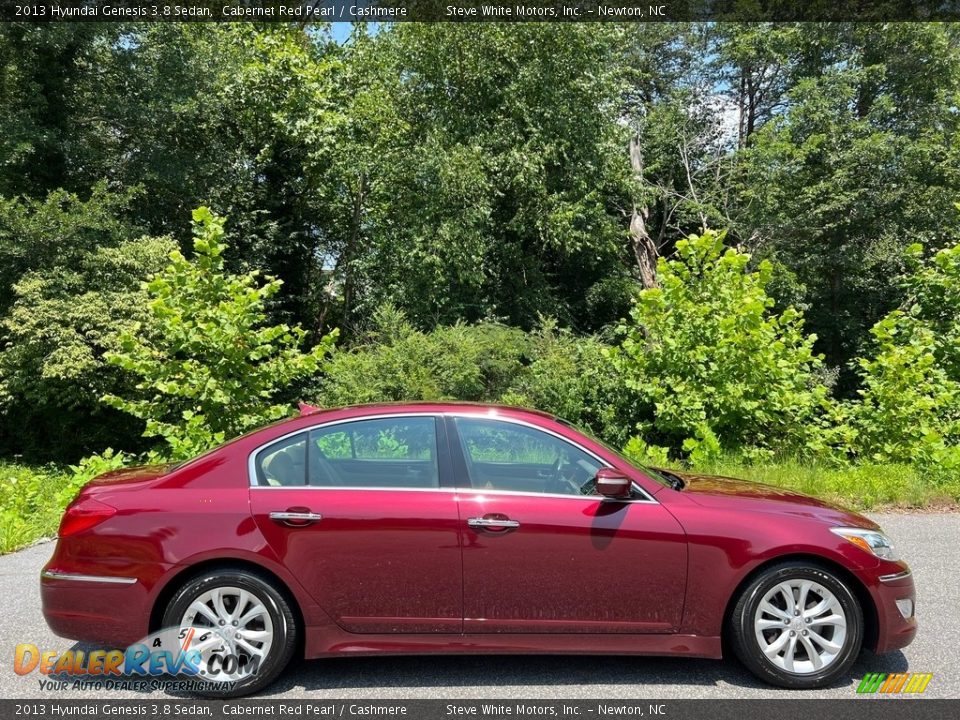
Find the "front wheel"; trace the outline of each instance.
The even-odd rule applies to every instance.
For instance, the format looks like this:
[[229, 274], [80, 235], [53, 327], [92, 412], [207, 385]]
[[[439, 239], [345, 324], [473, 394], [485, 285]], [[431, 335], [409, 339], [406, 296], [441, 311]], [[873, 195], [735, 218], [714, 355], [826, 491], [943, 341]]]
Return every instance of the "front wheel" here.
[[863, 635], [863, 615], [859, 603], [845, 580], [824, 567], [791, 560], [768, 568], [751, 581], [739, 596], [731, 614], [729, 631], [736, 656], [758, 677], [777, 686], [795, 689], [821, 688], [830, 685], [847, 672], [855, 661], [861, 648]]
[[248, 570], [236, 568], [215, 570], [190, 580], [173, 596], [164, 613], [163, 624], [165, 628], [179, 628], [179, 635], [187, 649], [199, 653], [199, 672], [195, 679], [204, 681], [206, 688], [199, 693], [208, 697], [229, 698], [251, 694], [269, 685], [287, 666], [296, 648], [299, 629], [295, 615], [286, 597], [266, 579]]

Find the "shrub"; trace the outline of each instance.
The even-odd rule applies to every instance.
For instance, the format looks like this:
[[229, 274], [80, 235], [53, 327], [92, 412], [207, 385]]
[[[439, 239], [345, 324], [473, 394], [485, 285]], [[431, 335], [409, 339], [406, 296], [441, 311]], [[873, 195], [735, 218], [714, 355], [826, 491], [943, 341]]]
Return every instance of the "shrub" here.
[[645, 466], [662, 467], [670, 466], [671, 462], [669, 456], [669, 449], [661, 446], [650, 445], [639, 436], [631, 436], [623, 448], [622, 452], [625, 457], [630, 460]]
[[499, 398], [503, 403], [533, 408], [552, 413], [618, 447], [625, 443], [630, 431], [628, 419], [632, 413], [633, 394], [625, 388], [608, 355], [609, 347], [595, 336], [579, 337], [566, 330], [557, 328], [554, 320], [542, 320], [541, 327], [530, 335], [530, 354], [533, 361], [514, 380], [509, 390]]
[[863, 385], [860, 402], [850, 404], [849, 411], [858, 434], [856, 444], [860, 455], [874, 462], [915, 462], [947, 472], [960, 472], [960, 299], [960, 245], [941, 250], [927, 263], [922, 262], [922, 247], [915, 245], [908, 249], [908, 265], [912, 272], [902, 280], [908, 299], [903, 307], [890, 313], [872, 328], [876, 348], [872, 357], [857, 359]]
[[75, 465], [68, 466], [71, 472], [57, 496], [57, 502], [61, 507], [65, 507], [89, 481], [105, 473], [123, 468], [127, 464], [131, 464], [132, 459], [121, 452], [115, 452], [112, 448], [108, 448], [104, 451], [84, 458]]
[[150, 310], [144, 322], [121, 334], [121, 350], [108, 354], [108, 360], [137, 378], [135, 396], [105, 395], [106, 403], [146, 422], [146, 437], [162, 438], [167, 447], [160, 454], [171, 459], [184, 459], [252, 428], [280, 418], [290, 411], [284, 395], [295, 383], [317, 373], [335, 341], [336, 332], [323, 337], [310, 351], [301, 351], [307, 336], [301, 328], [284, 325], [266, 326], [265, 304], [280, 289], [280, 280], [268, 279], [260, 285], [256, 271], [243, 275], [228, 274], [224, 267], [224, 220], [203, 207], [194, 211], [194, 258], [188, 261], [178, 250], [171, 254], [171, 264], [146, 285]]
[[441, 326], [430, 332], [421, 332], [410, 323], [403, 312], [389, 305], [383, 305], [374, 313], [364, 338], [352, 350], [335, 352], [315, 393], [321, 403], [330, 407], [368, 402], [431, 400], [489, 401], [496, 399], [522, 369], [529, 343], [523, 331], [490, 322], [468, 325]]
[[0, 461], [0, 554], [12, 551], [43, 537], [52, 536], [56, 532], [63, 508], [61, 498], [70, 477], [54, 466], [32, 467]]
[[544, 320], [539, 330], [529, 333], [488, 321], [472, 325], [440, 326], [426, 333], [415, 328], [401, 311], [386, 304], [375, 312], [363, 340], [352, 349], [335, 353], [315, 394], [321, 405], [332, 406], [369, 402], [431, 400], [456, 400], [494, 402], [529, 407], [556, 414], [618, 446], [626, 440], [628, 428], [622, 419], [627, 412], [628, 398], [606, 353], [608, 347], [596, 337], [578, 337], [566, 330], [558, 330], [553, 320]]
[[750, 255], [723, 247], [724, 233], [707, 232], [678, 242], [676, 258], [658, 261], [659, 287], [641, 291], [628, 320], [620, 329], [622, 341], [612, 354], [626, 385], [640, 396], [639, 431], [649, 441], [703, 456], [714, 455], [721, 450], [752, 448], [755, 453], [802, 450], [822, 452], [827, 446], [828, 389], [821, 380], [822, 358], [813, 352], [814, 336], [804, 336], [802, 314], [790, 306], [778, 314], [766, 290], [773, 268], [765, 261], [749, 270]]
[[52, 192], [44, 202], [24, 199], [0, 200], [0, 380], [0, 451], [42, 459], [73, 460], [108, 443], [136, 446], [141, 429], [124, 415], [100, 404], [103, 393], [124, 393], [125, 374], [105, 363], [104, 354], [119, 347], [118, 334], [145, 316], [146, 299], [140, 283], [163, 268], [176, 245], [172, 239], [143, 236], [140, 229], [121, 220], [132, 195], [114, 195], [98, 184], [86, 202], [66, 191]]

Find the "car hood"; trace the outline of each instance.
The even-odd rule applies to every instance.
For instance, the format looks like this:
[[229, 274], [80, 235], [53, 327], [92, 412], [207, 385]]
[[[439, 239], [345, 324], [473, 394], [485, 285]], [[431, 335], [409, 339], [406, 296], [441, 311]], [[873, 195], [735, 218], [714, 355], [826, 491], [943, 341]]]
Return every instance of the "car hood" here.
[[685, 485], [682, 492], [698, 504], [709, 506], [726, 506], [735, 505], [740, 509], [759, 512], [776, 512], [813, 517], [833, 524], [876, 529], [880, 529], [876, 523], [860, 514], [824, 500], [795, 491], [770, 485], [733, 478], [680, 472], [673, 470], [663, 470], [682, 479]]

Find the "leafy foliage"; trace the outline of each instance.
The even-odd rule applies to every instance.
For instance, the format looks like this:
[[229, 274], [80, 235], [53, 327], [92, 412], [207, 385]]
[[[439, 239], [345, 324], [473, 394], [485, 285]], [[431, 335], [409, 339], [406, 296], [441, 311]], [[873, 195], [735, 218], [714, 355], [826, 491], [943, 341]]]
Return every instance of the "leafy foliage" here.
[[789, 292], [799, 298], [811, 331], [818, 336], [817, 350], [825, 354], [828, 363], [841, 369], [838, 391], [849, 396], [857, 381], [847, 364], [869, 344], [871, 326], [902, 301], [896, 279], [903, 271], [902, 256], [907, 243], [920, 241], [936, 249], [954, 241], [954, 203], [960, 192], [958, 122], [954, 101], [960, 88], [960, 62], [955, 28], [934, 23], [838, 24], [774, 27], [732, 26], [725, 28], [745, 73], [743, 82], [755, 89], [760, 105], [754, 129], [738, 151], [732, 183], [731, 230], [760, 255], [786, 265], [795, 281]]
[[123, 242], [143, 235], [142, 229], [124, 217], [139, 189], [118, 193], [109, 191], [105, 183], [97, 183], [84, 198], [77, 194], [61, 190], [52, 191], [41, 199], [26, 197], [7, 199], [0, 198], [0, 311], [6, 312], [15, 299], [14, 286], [27, 272], [53, 272], [71, 268], [83, 262], [86, 256], [102, 247], [114, 247]]
[[67, 481], [60, 491], [57, 497], [58, 503], [62, 506], [66, 506], [88, 482], [105, 473], [120, 469], [126, 465], [133, 464], [134, 459], [122, 452], [116, 452], [109, 447], [102, 452], [85, 457], [75, 465], [69, 465], [70, 474]]
[[960, 472], [960, 296], [960, 245], [940, 250], [926, 263], [922, 262], [922, 246], [909, 247], [908, 262], [911, 270], [902, 283], [908, 299], [902, 308], [891, 312], [871, 329], [877, 345], [874, 353], [857, 361], [864, 382], [860, 402], [851, 404], [851, 414], [858, 432], [858, 447], [861, 454], [875, 462], [915, 462], [948, 473]]
[[552, 413], [619, 446], [626, 440], [624, 413], [629, 412], [629, 398], [606, 354], [608, 346], [597, 338], [583, 338], [557, 328], [555, 320], [543, 319], [539, 328], [529, 333], [491, 322], [438, 327], [428, 332], [416, 329], [401, 310], [384, 304], [375, 313], [362, 341], [349, 351], [336, 351], [320, 382], [314, 397], [323, 405], [334, 406], [364, 402], [427, 400], [458, 400], [492, 402], [529, 407]]
[[0, 554], [15, 550], [43, 537], [49, 537], [55, 534], [66, 502], [64, 498], [70, 475], [56, 466], [32, 466], [0, 460]]
[[68, 185], [73, 152], [77, 147], [70, 142], [72, 133], [79, 127], [75, 111], [78, 106], [75, 88], [89, 67], [89, 62], [96, 46], [113, 44], [118, 36], [119, 25], [108, 26], [85, 23], [65, 23], [46, 29], [34, 23], [4, 23], [0, 28], [0, 156], [0, 195], [24, 194], [40, 198], [56, 188], [78, 189]]
[[[309, 392], [326, 405], [381, 400], [458, 398], [525, 404], [561, 415], [649, 462], [682, 461], [704, 469], [742, 460], [769, 462], [772, 454], [841, 461], [913, 463], [945, 488], [959, 472], [955, 202], [960, 195], [960, 29], [941, 23], [677, 24], [381, 25], [375, 33], [358, 24], [348, 42], [334, 43], [325, 27], [290, 24], [89, 24], [42, 28], [15, 23], [0, 27], [0, 451], [71, 462], [107, 446], [141, 452], [143, 423], [158, 455], [183, 456], [285, 412], [285, 404]], [[635, 297], [653, 260], [638, 252], [637, 217], [660, 264], [660, 286]], [[225, 252], [222, 222], [201, 212], [194, 239], [186, 210], [199, 205], [231, 218], [231, 252]], [[913, 470], [899, 469], [895, 486], [915, 494]], [[345, 343], [326, 361], [334, 339], [321, 333], [342, 326]], [[836, 472], [880, 499], [859, 471]], [[935, 255], [925, 264], [906, 246], [919, 240]], [[613, 348], [609, 326], [629, 314]], [[725, 228], [731, 251], [707, 227]]]
[[500, 398], [502, 403], [543, 410], [564, 419], [581, 429], [591, 432], [610, 444], [620, 448], [626, 440], [628, 432], [626, 420], [634, 411], [632, 393], [624, 387], [619, 375], [608, 357], [609, 346], [597, 337], [579, 337], [567, 330], [557, 328], [554, 320], [541, 320], [541, 326], [530, 334], [530, 364], [515, 377], [509, 388]]
[[129, 204], [130, 195], [117, 195], [98, 185], [87, 200], [65, 192], [53, 192], [43, 201], [26, 200], [0, 201], [0, 284], [0, 292], [6, 312], [0, 319], [0, 410], [0, 447], [43, 459], [77, 457], [109, 443], [135, 444], [138, 428], [98, 402], [103, 393], [124, 391], [125, 379], [116, 369], [107, 366], [103, 354], [118, 347], [118, 334], [144, 315], [145, 296], [139, 286], [146, 277], [162, 268], [175, 245], [169, 238], [139, 237], [139, 229], [115, 217]]
[[631, 313], [631, 322], [621, 327], [623, 338], [614, 356], [625, 384], [639, 395], [641, 403], [640, 430], [644, 436], [677, 450], [714, 454], [719, 448], [798, 449], [818, 446], [822, 414], [828, 403], [827, 387], [817, 377], [822, 359], [812, 351], [814, 339], [803, 334], [801, 313], [791, 308], [777, 314], [766, 291], [771, 275], [771, 264], [762, 261], [755, 270], [748, 270], [749, 255], [723, 246], [724, 234], [709, 231], [677, 243], [677, 259], [661, 260], [658, 267], [659, 288], [642, 290]]
[[349, 351], [339, 351], [334, 354], [321, 381], [316, 396], [323, 405], [332, 406], [369, 402], [458, 399], [479, 401], [496, 399], [522, 368], [522, 361], [528, 350], [528, 341], [522, 331], [493, 323], [483, 323], [472, 326], [461, 324], [438, 328], [428, 333], [416, 329], [403, 312], [388, 304], [377, 309], [362, 341]]
[[143, 323], [121, 334], [121, 349], [108, 354], [109, 362], [136, 377], [137, 398], [106, 395], [107, 403], [146, 422], [145, 436], [162, 438], [168, 447], [161, 453], [171, 459], [184, 459], [254, 427], [281, 418], [290, 411], [283, 395], [294, 383], [317, 372], [334, 344], [336, 333], [327, 334], [308, 352], [302, 350], [307, 334], [299, 327], [266, 324], [265, 303], [279, 291], [280, 281], [271, 278], [259, 285], [257, 271], [240, 276], [225, 272], [223, 255], [228, 248], [224, 238], [224, 220], [203, 207], [194, 211], [194, 259], [189, 261], [178, 251], [171, 253], [169, 266], [147, 284], [149, 314]]
[[498, 318], [527, 329], [535, 325], [539, 315], [555, 316], [582, 329], [593, 329], [616, 316], [592, 317], [583, 312], [589, 290], [607, 277], [629, 275], [621, 268], [622, 216], [618, 210], [629, 191], [625, 138], [616, 121], [618, 84], [614, 75], [612, 35], [603, 29], [568, 23], [501, 26], [447, 26], [405, 23], [371, 37], [357, 32], [347, 50], [343, 118], [334, 128], [338, 142], [326, 177], [336, 211], [328, 229], [339, 251], [335, 273], [343, 282], [342, 297], [349, 327], [384, 301], [400, 307], [421, 327]]

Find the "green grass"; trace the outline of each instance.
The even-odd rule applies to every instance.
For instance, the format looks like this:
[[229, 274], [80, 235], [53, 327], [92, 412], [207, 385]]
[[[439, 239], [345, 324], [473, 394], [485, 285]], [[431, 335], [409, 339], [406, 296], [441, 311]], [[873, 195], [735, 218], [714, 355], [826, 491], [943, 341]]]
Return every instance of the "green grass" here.
[[892, 464], [867, 464], [835, 467], [806, 464], [796, 461], [783, 461], [754, 465], [745, 464], [733, 458], [727, 458], [697, 470], [704, 473], [729, 476], [795, 490], [833, 502], [851, 509], [862, 510], [923, 508], [956, 508], [960, 502], [960, 475], [945, 473], [936, 475], [913, 466]]
[[[730, 476], [796, 490], [858, 510], [923, 508], [956, 509], [960, 504], [960, 476], [944, 474], [937, 476], [908, 465], [867, 465], [834, 467], [805, 464], [795, 461], [783, 461], [757, 465], [745, 464], [734, 458], [727, 458], [697, 471], [713, 474]], [[0, 554], [11, 552], [42, 538], [55, 535], [66, 499], [64, 491], [70, 484], [70, 472], [54, 466], [31, 466], [0, 460]]]
[[41, 538], [55, 535], [66, 500], [62, 496], [62, 492], [69, 482], [69, 473], [53, 466], [29, 466], [0, 460], [0, 554], [7, 553], [25, 546]]

